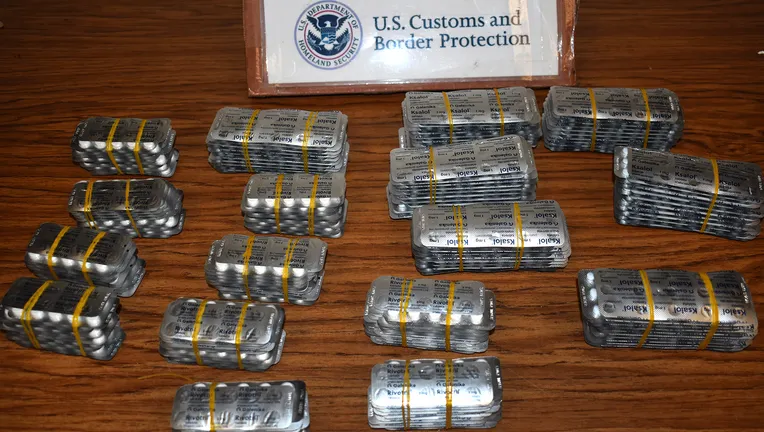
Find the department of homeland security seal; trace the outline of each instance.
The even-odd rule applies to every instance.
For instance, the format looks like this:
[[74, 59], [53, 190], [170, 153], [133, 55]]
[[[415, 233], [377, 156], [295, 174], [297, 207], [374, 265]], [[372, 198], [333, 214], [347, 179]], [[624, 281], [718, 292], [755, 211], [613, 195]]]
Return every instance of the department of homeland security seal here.
[[303, 58], [314, 67], [327, 70], [337, 69], [346, 65], [354, 59], [360, 50], [362, 42], [362, 29], [360, 20], [352, 9], [340, 2], [327, 0], [313, 4], [300, 14], [298, 21], [295, 27], [295, 39], [297, 48]]

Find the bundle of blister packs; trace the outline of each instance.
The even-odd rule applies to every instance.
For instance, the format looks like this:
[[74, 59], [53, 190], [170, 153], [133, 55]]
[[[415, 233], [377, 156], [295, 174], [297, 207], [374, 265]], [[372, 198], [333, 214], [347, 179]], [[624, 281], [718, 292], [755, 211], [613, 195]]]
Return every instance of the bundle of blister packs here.
[[758, 322], [750, 291], [742, 275], [733, 271], [703, 273], [669, 270], [648, 270], [597, 269], [580, 271], [578, 277], [579, 293], [585, 341], [592, 346], [612, 348], [692, 349], [731, 352], [740, 351], [750, 346], [758, 331]]
[[339, 173], [317, 175], [303, 174], [256, 174], [251, 177], [245, 189], [241, 206], [245, 219], [245, 228], [259, 234], [283, 234], [301, 236], [314, 236], [336, 238], [343, 236], [347, 213], [346, 186], [344, 174]]
[[391, 430], [470, 428], [488, 429], [496, 427], [502, 416], [502, 379], [499, 359], [495, 357], [475, 357], [450, 360], [392, 360], [373, 366], [368, 394], [368, 419], [370, 427]]
[[556, 201], [533, 201], [505, 204], [479, 204], [449, 207], [425, 206], [414, 210], [411, 228], [412, 250], [417, 270], [424, 275], [454, 272], [491, 272], [522, 269], [551, 270], [566, 267], [571, 252], [570, 239], [564, 214]]
[[93, 117], [79, 123], [71, 142], [73, 161], [94, 175], [144, 175], [166, 177], [171, 177], [175, 172], [180, 154], [174, 147], [176, 133], [172, 128], [170, 119], [164, 118], [146, 120], [134, 118]]
[[457, 282], [425, 279], [413, 280], [389, 276], [384, 276], [374, 280], [368, 293], [364, 315], [364, 325], [366, 333], [374, 343], [382, 345], [391, 345], [424, 349], [450, 351], [467, 354], [487, 351], [489, 334], [496, 326], [495, 297], [482, 283], [473, 281], [461, 281]]
[[304, 381], [282, 381], [274, 382], [198, 383], [185, 385], [177, 391], [174, 401], [171, 422], [172, 432], [309, 432], [310, 420], [307, 389]]
[[612, 154], [616, 146], [639, 147], [665, 151], [670, 150], [682, 136], [684, 125], [683, 111], [675, 93], [665, 88], [647, 89], [552, 87], [544, 103], [543, 124], [545, 146], [552, 151], [589, 151]]
[[294, 239], [266, 236], [250, 236], [231, 234], [213, 243], [205, 266], [206, 281], [218, 290], [221, 298], [229, 300], [258, 300], [268, 302], [283, 302], [302, 305], [312, 305], [317, 301], [321, 291], [327, 248], [327, 243], [317, 239]]
[[615, 217], [620, 224], [663, 228], [704, 233], [735, 240], [745, 241], [754, 239], [760, 235], [762, 218], [764, 214], [764, 184], [761, 167], [752, 163], [716, 160], [663, 152], [626, 148], [619, 148], [616, 152], [614, 161], [615, 181]]
[[136, 245], [129, 236], [82, 228], [74, 228], [45, 222], [37, 230], [27, 247], [25, 258], [26, 265], [37, 277], [55, 280], [61, 279], [112, 290], [120, 297], [130, 297], [135, 293], [145, 274], [145, 261], [138, 257]]
[[62, 354], [83, 356], [98, 360], [109, 360], [113, 358], [124, 340], [125, 334], [121, 327], [118, 312], [120, 300], [112, 290], [100, 287], [94, 287], [63, 280], [56, 281], [33, 278], [22, 278], [15, 281], [2, 299], [0, 306], [2, 313], [0, 320], [3, 330], [9, 340], [25, 347], [45, 350]]
[[411, 218], [413, 209], [429, 204], [444, 205], [459, 205], [477, 203], [499, 203], [530, 200], [535, 200], [538, 177], [532, 149], [522, 137], [513, 135], [475, 142], [435, 148], [395, 149], [390, 153], [390, 181], [387, 188], [387, 194], [390, 217], [394, 219]]
[[80, 226], [137, 237], [152, 238], [167, 238], [181, 233], [185, 220], [185, 210], [183, 206], [183, 192], [165, 179], [146, 179], [144, 180], [121, 180], [81, 181], [75, 185], [70, 195], [68, 207], [70, 213]]
[[307, 173], [316, 174], [345, 171], [349, 154], [349, 145], [347, 139], [347, 116], [337, 111], [317, 112], [284, 109], [264, 110], [226, 107], [218, 111], [207, 137], [209, 161], [213, 168], [222, 173]]
[[181, 298], [171, 303], [166, 310], [160, 332], [159, 352], [168, 362], [184, 364], [195, 364], [225, 369], [238, 369], [252, 371], [264, 371], [279, 362], [283, 350], [286, 334], [283, 330], [285, 316], [283, 308], [278, 305], [267, 305], [242, 302], [208, 301], [185, 298]]
[[534, 148], [542, 133], [540, 122], [541, 118], [536, 102], [535, 94], [531, 89], [520, 87], [486, 90], [467, 90], [448, 92], [408, 92], [402, 105], [404, 128], [399, 131], [402, 148], [437, 146], [517, 134], [528, 141]]

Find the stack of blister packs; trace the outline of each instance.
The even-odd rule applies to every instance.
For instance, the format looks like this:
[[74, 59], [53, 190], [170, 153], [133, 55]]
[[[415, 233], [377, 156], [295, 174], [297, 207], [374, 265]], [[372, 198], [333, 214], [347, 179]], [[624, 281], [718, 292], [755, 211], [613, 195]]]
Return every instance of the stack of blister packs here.
[[394, 219], [411, 218], [413, 209], [429, 204], [442, 205], [446, 204], [499, 203], [529, 200], [535, 200], [538, 177], [532, 149], [522, 137], [515, 135], [437, 148], [397, 149], [390, 152], [390, 181], [387, 188], [387, 194], [390, 217]]
[[371, 384], [368, 390], [368, 419], [370, 427], [391, 430], [470, 428], [488, 429], [495, 428], [502, 416], [502, 379], [499, 359], [495, 357], [476, 357], [450, 360], [392, 360], [374, 366], [371, 375]]
[[68, 207], [70, 213], [79, 225], [110, 232], [129, 235], [133, 237], [156, 238], [167, 238], [178, 234], [182, 231], [185, 219], [185, 210], [183, 206], [183, 192], [164, 179], [148, 179], [144, 180], [122, 180], [82, 181], [75, 184], [70, 196]]
[[683, 111], [675, 93], [664, 88], [652, 89], [598, 88], [552, 87], [544, 104], [543, 126], [545, 146], [552, 151], [591, 151], [612, 154], [616, 146], [640, 147], [666, 151], [672, 148], [682, 136], [684, 125]]
[[684, 155], [638, 149], [620, 148], [616, 151], [614, 164], [615, 178], [615, 216], [618, 222], [625, 225], [656, 227], [704, 233], [741, 241], [752, 240], [760, 234], [762, 218], [764, 214], [764, 184], [761, 167], [752, 163], [729, 161], [720, 161]]
[[49, 223], [41, 224], [28, 245], [25, 257], [26, 265], [37, 277], [56, 280], [61, 279], [92, 286], [93, 285], [111, 290], [121, 297], [130, 297], [135, 293], [145, 273], [145, 261], [137, 257], [137, 247], [129, 236], [82, 228], [73, 228]]
[[404, 128], [400, 130], [401, 147], [423, 147], [443, 145], [511, 135], [518, 135], [524, 137], [534, 148], [542, 133], [540, 122], [541, 116], [538, 110], [534, 93], [531, 89], [520, 87], [514, 87], [490, 90], [469, 90], [449, 92], [408, 92], [402, 105], [404, 124]]
[[580, 271], [578, 277], [579, 292], [585, 339], [588, 344], [598, 347], [616, 347], [666, 349], [704, 349], [727, 352], [740, 351], [750, 346], [758, 331], [758, 322], [750, 291], [742, 275], [733, 271], [706, 273], [664, 270], [646, 270], [597, 269]]
[[177, 391], [174, 402], [171, 421], [172, 432], [308, 432], [310, 423], [308, 396], [305, 383], [301, 381], [284, 381], [278, 382], [197, 383], [183, 386]]
[[81, 122], [77, 128], [71, 142], [73, 161], [94, 175], [144, 175], [166, 177], [171, 177], [176, 170], [179, 154], [174, 145], [176, 134], [171, 125], [171, 120], [164, 118], [147, 120], [132, 118], [93, 117]]
[[121, 327], [118, 313], [119, 299], [112, 290], [87, 286], [68, 281], [57, 281], [29, 278], [20, 278], [13, 283], [0, 304], [2, 310], [1, 325], [8, 339], [22, 346], [50, 351], [62, 354], [83, 356], [99, 360], [109, 360], [113, 358], [125, 338], [125, 334]]
[[349, 145], [347, 139], [347, 116], [339, 112], [314, 112], [282, 109], [274, 110], [257, 110], [227, 107], [218, 111], [207, 138], [209, 161], [213, 168], [222, 173], [309, 173], [316, 174], [345, 171], [349, 153]]
[[564, 268], [571, 253], [570, 239], [564, 214], [556, 201], [534, 201], [506, 204], [479, 204], [449, 207], [425, 206], [414, 211], [411, 229], [413, 253], [417, 270], [424, 275], [454, 272], [489, 272], [524, 269], [545, 270]]
[[283, 302], [304, 305], [312, 305], [317, 301], [321, 291], [327, 248], [327, 243], [317, 239], [293, 239], [265, 236], [250, 236], [230, 234], [213, 243], [205, 266], [206, 281], [218, 290], [221, 298], [231, 300], [258, 300], [268, 302]]
[[467, 354], [487, 351], [489, 334], [496, 326], [495, 297], [482, 283], [471, 281], [457, 282], [423, 279], [411, 280], [388, 276], [383, 276], [374, 281], [368, 293], [364, 315], [364, 325], [366, 333], [375, 344], [402, 346], [422, 349], [443, 350]]
[[258, 174], [251, 176], [244, 193], [241, 206], [245, 219], [245, 227], [258, 234], [283, 234], [301, 236], [305, 235], [335, 238], [343, 236], [347, 213], [346, 186], [344, 174], [340, 173], [318, 175], [302, 174]]
[[265, 305], [250, 303], [218, 301], [204, 301], [195, 299], [181, 298], [171, 303], [166, 310], [159, 335], [160, 339], [159, 351], [164, 358], [173, 363], [202, 365], [226, 369], [238, 369], [252, 371], [264, 371], [279, 362], [283, 350], [286, 334], [283, 330], [285, 316], [283, 308], [278, 305]]

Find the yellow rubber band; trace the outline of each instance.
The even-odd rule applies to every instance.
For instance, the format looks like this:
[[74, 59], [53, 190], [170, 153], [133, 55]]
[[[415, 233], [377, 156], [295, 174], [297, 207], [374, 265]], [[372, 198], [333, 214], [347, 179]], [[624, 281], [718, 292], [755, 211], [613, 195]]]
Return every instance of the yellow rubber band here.
[[647, 119], [645, 136], [644, 137], [643, 148], [648, 149], [648, 144], [649, 136], [651, 129], [651, 123], [652, 117], [647, 93], [645, 89], [640, 89], [645, 103], [646, 115]]
[[708, 333], [705, 338], [698, 347], [698, 350], [705, 350], [712, 340], [719, 326], [719, 309], [713, 285], [707, 273], [699, 273], [704, 283], [709, 296], [709, 300], [712, 311], [712, 321]]
[[107, 155], [115, 168], [117, 169], [117, 174], [122, 175], [124, 174], [117, 162], [113, 154], [113, 139], [118, 126], [121, 120], [120, 118], [116, 118], [114, 122], [109, 133], [106, 143], [106, 149]]
[[203, 301], [200, 305], [196, 315], [195, 322], [192, 334], [192, 345], [193, 349], [196, 359], [196, 363], [201, 366], [205, 365], [204, 364], [198, 347], [198, 341], [201, 329], [201, 325], [206, 307], [208, 301]]
[[410, 411], [410, 402], [411, 398], [410, 393], [411, 381], [410, 372], [409, 374], [410, 361], [406, 359], [404, 368], [403, 385], [401, 394], [402, 398], [401, 403], [403, 426], [403, 430], [409, 430], [411, 422]]
[[72, 329], [78, 346], [80, 350], [81, 356], [87, 356], [83, 343], [79, 334], [80, 320], [80, 316], [89, 298], [94, 291], [96, 287], [92, 286], [84, 292], [77, 305], [73, 314], [72, 321]]
[[95, 181], [89, 181], [85, 193], [85, 198], [83, 206], [83, 212], [87, 221], [89, 228], [94, 229], [99, 229], [92, 214], [92, 198]]
[[459, 259], [459, 271], [464, 272], [463, 259], [464, 246], [463, 217], [462, 210], [460, 206], [454, 206], [453, 209], [455, 223], [456, 237]]
[[642, 280], [648, 305], [647, 305], [649, 313], [649, 321], [646, 329], [636, 347], [638, 348], [642, 348], [649, 336], [652, 330], [654, 323], [655, 310], [655, 306], [651, 287], [647, 273], [643, 270], [640, 270], [640, 273]]
[[130, 188], [131, 180], [127, 180], [125, 190], [125, 202], [124, 202], [126, 214], [130, 222], [138, 237], [142, 237], [141, 233], [131, 213], [131, 208], [129, 200]]
[[308, 217], [309, 235], [314, 237], [315, 233], [315, 215], [316, 201], [317, 191], [319, 179], [319, 175], [314, 175], [312, 190], [310, 200], [308, 211]]
[[281, 233], [280, 220], [280, 215], [281, 207], [280, 209], [281, 202], [281, 198], [283, 190], [283, 186], [284, 174], [278, 175], [275, 190], [274, 210], [276, 230], [279, 235]]
[[447, 112], [449, 124], [450, 132], [449, 140], [449, 144], [453, 144], [454, 128], [454, 124], [452, 108], [450, 102], [449, 95], [445, 92], [443, 92], [444, 101]]
[[24, 308], [22, 309], [21, 322], [27, 336], [35, 349], [40, 349], [39, 343], [35, 335], [31, 322], [32, 317], [31, 314], [32, 310], [43, 294], [54, 281], [45, 281], [25, 304]]
[[282, 287], [284, 299], [284, 303], [289, 303], [288, 283], [289, 277], [290, 267], [295, 248], [299, 240], [295, 239], [288, 242], [287, 248], [285, 256], [284, 266], [282, 272]]
[[595, 96], [594, 91], [591, 87], [588, 90], [590, 97], [592, 112], [593, 129], [592, 130], [592, 138], [590, 151], [594, 152], [596, 150], [597, 134], [596, 135], [597, 129], [597, 105]]
[[714, 179], [714, 190], [713, 197], [708, 209], [707, 213], [699, 233], [705, 233], [713, 211], [717, 201], [720, 187], [719, 171], [717, 159], [711, 159], [713, 169]]
[[210, 432], [216, 432], [215, 409], [216, 389], [217, 383], [213, 381], [210, 386], [209, 397], [210, 425]]
[[243, 257], [243, 265], [242, 276], [244, 284], [245, 291], [248, 300], [252, 301], [251, 293], [248, 279], [250, 270], [249, 267], [249, 263], [251, 258], [252, 252], [253, 247], [256, 236], [252, 236], [248, 239], [246, 248]]
[[495, 95], [496, 97], [499, 110], [500, 118], [500, 136], [504, 136], [505, 134], [505, 117], [503, 109], [503, 106], [501, 102], [500, 94], [497, 88], [494, 88]]
[[445, 343], [446, 351], [451, 351], [451, 326], [453, 307], [455, 295], [455, 282], [450, 282], [449, 293], [447, 304], [446, 318], [445, 327]]
[[140, 125], [137, 135], [134, 150], [134, 155], [139, 171], [140, 175], [145, 175], [144, 169], [142, 163], [140, 156], [140, 145], [142, 137], [147, 120], [143, 120]]
[[92, 280], [88, 272], [87, 265], [88, 260], [94, 251], [97, 245], [106, 234], [106, 232], [99, 232], [89, 246], [85, 253], [83, 257], [81, 269], [84, 278], [89, 286], [95, 285]]
[[249, 153], [249, 145], [250, 137], [253, 127], [260, 112], [258, 108], [257, 110], [254, 110], [250, 117], [243, 137], [242, 144], [243, 153], [246, 165], [249, 173], [255, 173], [251, 163], [251, 159]]
[[55, 271], [55, 267], [53, 261], [54, 255], [57, 248], [60, 242], [64, 236], [70, 229], [70, 227], [66, 226], [61, 230], [52, 244], [47, 255], [47, 264], [53, 280], [59, 280], [59, 278]]
[[446, 360], [445, 367], [445, 381], [446, 412], [445, 414], [446, 418], [446, 422], [445, 429], [452, 429], [453, 400], [454, 367], [452, 360]]
[[399, 307], [399, 324], [402, 340], [402, 346], [407, 348], [407, 314], [413, 287], [413, 280], [407, 281], [405, 278], [402, 284], [402, 289]]
[[244, 370], [243, 360], [241, 353], [241, 340], [247, 311], [249, 307], [249, 304], [243, 304], [236, 329], [235, 338], [235, 345], [236, 349], [238, 366], [240, 370]]
[[429, 148], [428, 171], [429, 178], [430, 200], [430, 204], [435, 204], [437, 200], [437, 177], [435, 156], [435, 152], [432, 146]]
[[314, 124], [318, 116], [318, 112], [311, 112], [308, 117], [305, 124], [305, 130], [303, 136], [303, 143], [302, 150], [303, 156], [304, 172], [307, 173], [309, 172], [308, 147], [310, 135], [311, 135]]
[[521, 216], [519, 203], [514, 203], [515, 228], [516, 240], [519, 244], [517, 251], [514, 270], [519, 270], [521, 265], [524, 254], [524, 242], [523, 227], [522, 216]]

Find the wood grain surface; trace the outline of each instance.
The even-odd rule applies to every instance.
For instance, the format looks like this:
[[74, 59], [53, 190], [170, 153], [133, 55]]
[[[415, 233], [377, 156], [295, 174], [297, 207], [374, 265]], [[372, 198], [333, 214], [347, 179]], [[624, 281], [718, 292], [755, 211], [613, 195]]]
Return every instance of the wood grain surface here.
[[[451, 358], [456, 355], [373, 345], [362, 331], [363, 304], [370, 281], [383, 274], [417, 277], [411, 256], [408, 222], [389, 220], [385, 199], [389, 151], [396, 146], [402, 95], [308, 97], [256, 100], [247, 99], [240, 0], [180, 0], [116, 2], [1, 0], [0, 13], [0, 175], [0, 295], [17, 278], [30, 275], [23, 263], [25, 246], [40, 222], [72, 223], [65, 206], [73, 184], [89, 174], [71, 163], [69, 140], [79, 119], [94, 115], [172, 118], [182, 161], [172, 181], [184, 190], [188, 219], [183, 234], [168, 240], [138, 240], [139, 254], [148, 261], [148, 274], [135, 297], [123, 301], [122, 323], [129, 337], [114, 360], [106, 363], [23, 349], [0, 337], [0, 431], [168, 431], [174, 393], [184, 380], [171, 377], [138, 379], [151, 374], [174, 373], [202, 381], [303, 379], [309, 388], [313, 432], [367, 431], [366, 394], [371, 366], [388, 359]], [[453, 279], [479, 279], [498, 294], [498, 324], [487, 353], [501, 358], [504, 376], [504, 417], [497, 430], [531, 431], [764, 430], [764, 336], [746, 351], [734, 354], [595, 349], [584, 344], [576, 295], [576, 271], [586, 267], [671, 268], [708, 271], [730, 269], [743, 272], [764, 315], [764, 239], [741, 243], [698, 234], [619, 226], [613, 219], [611, 156], [595, 154], [551, 153], [541, 146], [535, 151], [540, 175], [538, 198], [558, 200], [567, 215], [574, 250], [568, 268], [554, 273], [517, 272], [485, 275], [458, 274]], [[211, 242], [229, 233], [246, 233], [238, 205], [247, 175], [220, 175], [208, 165], [205, 137], [216, 110], [224, 106], [272, 108], [337, 109], [349, 114], [352, 149], [348, 181], [349, 213], [346, 236], [330, 242], [323, 295], [314, 307], [287, 306], [287, 344], [281, 362], [264, 374], [167, 364], [158, 354], [158, 328], [166, 305], [180, 295], [214, 299], [216, 292], [204, 283], [203, 264]], [[686, 114], [686, 130], [676, 152], [764, 163], [764, 54], [764, 4], [760, 1], [661, 1], [583, 0], [575, 43], [580, 86], [669, 87], [679, 95]], [[547, 91], [537, 92], [540, 103]]]

